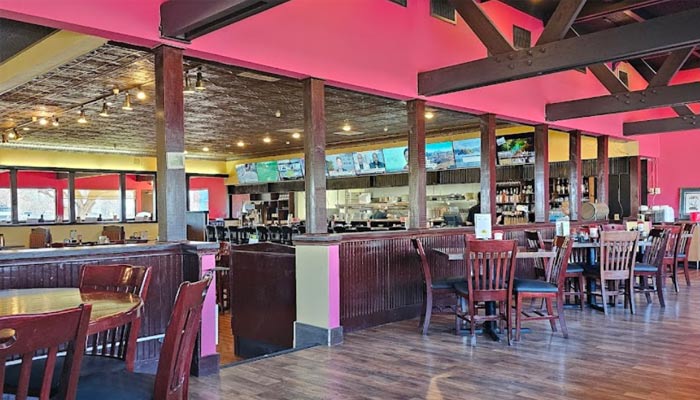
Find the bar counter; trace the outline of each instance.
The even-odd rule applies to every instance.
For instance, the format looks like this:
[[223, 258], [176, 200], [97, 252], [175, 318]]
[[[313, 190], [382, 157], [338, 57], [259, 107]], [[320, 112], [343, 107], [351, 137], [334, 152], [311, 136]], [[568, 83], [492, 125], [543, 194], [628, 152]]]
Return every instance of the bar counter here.
[[[340, 289], [339, 308], [340, 324], [345, 332], [356, 330], [391, 322], [418, 317], [423, 297], [422, 282], [422, 270], [411, 242], [412, 237], [423, 237], [423, 244], [435, 278], [459, 275], [463, 274], [464, 266], [456, 262], [448, 262], [434, 253], [433, 248], [463, 247], [463, 234], [474, 232], [473, 227], [436, 228], [409, 230], [317, 235], [304, 235], [295, 239], [295, 246], [317, 246], [338, 247], [338, 269]], [[493, 230], [504, 231], [504, 239], [514, 239], [525, 246], [524, 230], [539, 230], [545, 239], [553, 238], [556, 226], [551, 223], [494, 226]], [[525, 276], [533, 274], [532, 260], [519, 260], [518, 273]], [[572, 221], [571, 226], [579, 225]]]
[[[158, 243], [88, 246], [78, 247], [7, 250], [0, 251], [0, 290], [10, 289], [78, 287], [79, 273], [81, 265], [116, 264], [127, 264], [151, 267], [152, 278], [145, 303], [144, 314], [137, 351], [136, 366], [141, 369], [151, 369], [158, 361], [162, 338], [169, 320], [174, 300], [180, 283], [186, 280], [195, 280], [202, 275], [202, 257], [208, 255], [212, 257], [218, 248], [218, 243], [190, 242], [177, 242], [175, 243]], [[199, 367], [203, 361], [199, 357], [195, 357], [195, 368]], [[207, 363], [202, 369], [210, 368]]]

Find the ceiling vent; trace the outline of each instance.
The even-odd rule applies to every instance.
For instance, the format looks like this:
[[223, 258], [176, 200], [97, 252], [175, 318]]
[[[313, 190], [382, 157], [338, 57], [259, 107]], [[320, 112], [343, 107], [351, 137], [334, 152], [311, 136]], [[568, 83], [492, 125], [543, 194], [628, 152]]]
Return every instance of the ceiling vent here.
[[267, 75], [260, 74], [248, 71], [244, 72], [242, 72], [236, 75], [238, 76], [262, 81], [271, 82], [276, 82], [280, 80], [279, 78]]
[[431, 16], [435, 17], [442, 20], [452, 23], [456, 23], [456, 17], [455, 8], [450, 4], [449, 0], [430, 0], [430, 8]]
[[513, 44], [516, 49], [524, 49], [532, 47], [531, 42], [531, 32], [523, 28], [513, 25]]

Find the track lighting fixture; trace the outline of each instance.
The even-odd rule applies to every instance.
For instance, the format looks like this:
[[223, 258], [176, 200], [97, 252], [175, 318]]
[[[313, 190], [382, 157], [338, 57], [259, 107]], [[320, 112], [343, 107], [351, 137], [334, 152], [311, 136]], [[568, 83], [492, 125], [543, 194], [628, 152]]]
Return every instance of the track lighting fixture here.
[[131, 105], [131, 99], [130, 94], [127, 90], [125, 97], [125, 101], [123, 106], [122, 107], [123, 110], [129, 111], [133, 110], [132, 106]]
[[101, 111], [99, 114], [100, 116], [104, 117], [108, 117], [109, 115], [109, 110], [107, 102], [102, 101], [104, 102], [103, 103]]
[[201, 71], [201, 67], [199, 67], [196, 74], [196, 78], [195, 89], [200, 91], [205, 89], [204, 85], [203, 84], [203, 76]]
[[347, 120], [346, 119], [344, 126], [343, 124], [342, 130], [346, 132], [350, 132], [352, 129], [351, 125], [349, 124]]
[[8, 139], [6, 134], [4, 133], [3, 132], [1, 139], [1, 143], [4, 143], [2, 144], [8, 143]]
[[7, 136], [9, 140], [14, 140], [17, 138], [18, 134], [17, 129], [15, 128], [13, 128], [13, 130], [9, 132]]
[[187, 94], [194, 93], [195, 91], [192, 85], [188, 72], [186, 70], [184, 78], [184, 88], [183, 93]]
[[58, 117], [55, 116], [53, 117], [52, 126], [57, 127], [59, 126], [59, 121]]

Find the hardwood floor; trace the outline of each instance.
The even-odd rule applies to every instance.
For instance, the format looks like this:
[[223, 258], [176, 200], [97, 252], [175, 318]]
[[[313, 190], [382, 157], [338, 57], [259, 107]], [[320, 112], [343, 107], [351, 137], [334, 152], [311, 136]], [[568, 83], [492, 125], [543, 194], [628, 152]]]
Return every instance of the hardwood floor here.
[[218, 327], [219, 339], [219, 343], [217, 346], [217, 351], [220, 355], [220, 365], [226, 365], [243, 360], [234, 354], [234, 345], [233, 336], [231, 330], [231, 317], [228, 312], [219, 314], [219, 323]]
[[560, 332], [552, 333], [547, 321], [524, 323], [533, 331], [523, 335], [522, 341], [510, 347], [505, 343], [494, 343], [479, 335], [476, 347], [469, 347], [467, 337], [457, 337], [448, 331], [454, 325], [449, 317], [434, 318], [428, 337], [420, 336], [416, 320], [399, 322], [348, 334], [343, 344], [334, 348], [318, 347], [226, 368], [217, 376], [191, 379], [190, 399], [230, 399], [700, 399], [700, 274], [692, 267], [693, 287], [681, 286], [681, 293], [675, 293], [669, 284], [665, 309], [660, 309], [656, 298], [648, 307], [643, 296], [636, 295], [637, 314], [633, 316], [619, 305], [607, 317], [598, 311], [570, 309], [565, 310], [570, 338], [564, 339]]

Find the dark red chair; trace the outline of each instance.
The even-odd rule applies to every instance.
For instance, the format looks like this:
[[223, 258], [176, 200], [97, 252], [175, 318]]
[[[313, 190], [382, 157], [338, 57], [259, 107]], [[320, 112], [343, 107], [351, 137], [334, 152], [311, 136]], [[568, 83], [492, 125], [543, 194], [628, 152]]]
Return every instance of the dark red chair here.
[[[134, 370], [137, 340], [141, 324], [141, 316], [122, 326], [102, 331], [89, 337], [87, 343], [87, 355], [92, 356], [85, 360], [85, 364], [90, 364], [92, 369], [108, 369], [113, 370], [125, 367], [130, 371]], [[110, 291], [131, 293], [137, 295], [145, 302], [151, 277], [151, 267], [145, 267], [120, 264], [116, 265], [82, 265], [79, 283], [80, 292], [101, 291]]]
[[[459, 295], [457, 318], [470, 324], [471, 336], [471, 345], [476, 346], [476, 323], [495, 321], [506, 322], [508, 344], [511, 344], [511, 306], [513, 282], [516, 265], [517, 244], [516, 240], [471, 240], [465, 235], [465, 258], [467, 267], [465, 278], [466, 282], [454, 283], [455, 292]], [[492, 315], [477, 315], [477, 304], [492, 301], [498, 305], [498, 310]]]
[[[644, 250], [644, 254], [641, 262], [636, 263], [634, 270], [634, 276], [639, 279], [639, 283], [636, 289], [637, 292], [644, 293], [648, 304], [651, 303], [651, 293], [656, 292], [659, 300], [660, 306], [665, 307], [663, 288], [662, 268], [669, 235], [667, 230], [655, 228], [650, 231], [648, 240], [650, 244]], [[653, 285], [649, 285], [649, 279], [653, 280]]]
[[681, 234], [678, 240], [679, 241], [678, 245], [673, 274], [674, 274], [674, 281], [677, 287], [677, 280], [678, 270], [681, 269], [684, 274], [687, 286], [691, 286], [689, 272], [689, 261], [688, 257], [691, 247], [692, 238], [697, 224], [689, 224], [687, 223], [682, 225]]
[[[75, 308], [52, 313], [29, 315], [16, 315], [0, 318], [0, 356], [3, 361], [0, 365], [0, 382], [3, 386], [4, 393], [14, 394], [16, 399], [23, 400], [30, 396], [45, 399], [53, 398], [64, 399], [75, 399], [81, 363], [84, 351], [91, 310], [91, 305], [82, 305]], [[33, 359], [36, 353], [44, 353], [46, 357], [42, 369], [37, 369]], [[57, 363], [57, 353], [65, 348], [66, 354], [61, 364]], [[5, 360], [16, 358], [19, 364], [6, 366]], [[36, 391], [30, 390], [35, 387]]]
[[195, 343], [200, 327], [203, 302], [212, 279], [212, 273], [207, 273], [202, 280], [193, 283], [185, 282], [181, 284], [178, 292], [162, 346], [156, 375], [130, 373], [126, 371], [104, 371], [81, 377], [76, 399], [81, 400], [105, 400], [126, 399], [133, 400], [146, 399], [169, 400], [183, 400], [188, 398], [188, 387], [190, 370]]
[[[553, 244], [556, 254], [546, 275], [545, 281], [528, 279], [514, 279], [513, 290], [515, 297], [515, 311], [516, 321], [515, 340], [520, 341], [520, 330], [522, 321], [533, 320], [549, 320], [553, 332], [556, 332], [556, 322], [558, 318], [564, 338], [568, 338], [568, 331], [566, 326], [563, 307], [566, 282], [566, 271], [573, 243], [569, 237], [557, 236]], [[546, 314], [540, 310], [523, 310], [523, 302], [527, 299], [536, 299], [543, 298], [546, 304]], [[557, 300], [557, 315], [553, 311], [553, 299]]]
[[[465, 281], [463, 276], [452, 277], [440, 279], [433, 279], [431, 268], [424, 250], [422, 243], [419, 238], [411, 238], [413, 245], [419, 257], [421, 264], [424, 284], [423, 288], [424, 292], [421, 316], [418, 327], [422, 326], [422, 334], [427, 336], [431, 318], [433, 312], [454, 314], [455, 310], [455, 295], [454, 284], [458, 282], [463, 282]], [[450, 297], [450, 301], [443, 306], [441, 302], [434, 302], [436, 297]]]

